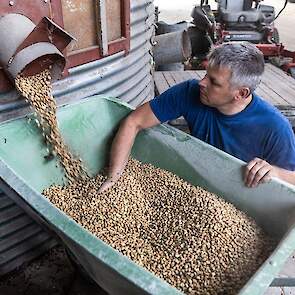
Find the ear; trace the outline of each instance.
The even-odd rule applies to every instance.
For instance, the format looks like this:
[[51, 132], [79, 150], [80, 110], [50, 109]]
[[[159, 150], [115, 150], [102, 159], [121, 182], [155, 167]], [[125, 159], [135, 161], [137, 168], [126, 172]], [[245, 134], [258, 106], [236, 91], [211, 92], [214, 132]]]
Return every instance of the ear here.
[[236, 101], [237, 100], [245, 100], [251, 93], [250, 89], [247, 87], [242, 87], [238, 89], [237, 89], [234, 97]]

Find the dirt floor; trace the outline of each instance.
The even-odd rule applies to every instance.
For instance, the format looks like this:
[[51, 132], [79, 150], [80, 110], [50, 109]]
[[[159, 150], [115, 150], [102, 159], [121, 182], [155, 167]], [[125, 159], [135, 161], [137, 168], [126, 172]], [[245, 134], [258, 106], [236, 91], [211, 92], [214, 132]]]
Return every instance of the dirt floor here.
[[43, 256], [23, 266], [19, 269], [11, 273], [0, 278], [0, 295], [106, 295], [107, 293], [81, 276], [68, 259], [64, 249], [62, 246], [56, 246]]

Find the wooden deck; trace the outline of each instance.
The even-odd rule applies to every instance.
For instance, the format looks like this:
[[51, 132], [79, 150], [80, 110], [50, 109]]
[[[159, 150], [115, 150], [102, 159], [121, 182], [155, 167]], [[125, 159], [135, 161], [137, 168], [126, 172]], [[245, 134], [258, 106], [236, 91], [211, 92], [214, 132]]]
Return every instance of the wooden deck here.
[[[280, 107], [281, 106], [295, 106], [295, 80], [280, 69], [270, 64], [266, 64], [265, 72], [263, 75], [262, 80], [255, 92], [264, 99], [273, 105]], [[160, 94], [166, 90], [173, 85], [189, 79], [201, 79], [205, 74], [205, 70], [201, 71], [159, 71], [154, 73], [155, 87], [156, 95]]]

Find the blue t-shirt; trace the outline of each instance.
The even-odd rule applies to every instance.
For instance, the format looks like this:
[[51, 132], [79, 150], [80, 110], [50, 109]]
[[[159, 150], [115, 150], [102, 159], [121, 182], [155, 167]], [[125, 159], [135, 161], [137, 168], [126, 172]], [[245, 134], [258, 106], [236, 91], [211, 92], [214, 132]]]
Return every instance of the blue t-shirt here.
[[251, 103], [242, 111], [234, 115], [224, 115], [215, 108], [204, 105], [200, 100], [200, 90], [198, 80], [189, 80], [172, 87], [150, 102], [151, 109], [160, 122], [165, 122], [183, 116], [188, 123], [189, 128], [192, 135], [246, 162], [248, 162], [256, 157], [264, 159], [269, 163], [288, 170], [295, 170], [295, 143], [293, 131], [289, 122], [277, 109], [254, 94]]

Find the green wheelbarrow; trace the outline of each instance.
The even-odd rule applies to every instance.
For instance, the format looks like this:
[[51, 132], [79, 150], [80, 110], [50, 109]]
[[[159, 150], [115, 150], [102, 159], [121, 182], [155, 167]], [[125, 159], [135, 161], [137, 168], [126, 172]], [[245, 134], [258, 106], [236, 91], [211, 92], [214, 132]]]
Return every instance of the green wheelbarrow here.
[[[130, 260], [79, 225], [49, 202], [41, 193], [46, 188], [53, 184], [64, 184], [65, 178], [55, 159], [46, 162], [47, 151], [40, 132], [34, 121], [24, 117], [0, 124], [0, 188], [5, 192], [34, 219], [61, 239], [77, 261], [97, 284], [111, 294], [182, 294], [178, 290]], [[278, 180], [273, 180], [254, 189], [246, 188], [242, 180], [243, 168], [245, 163], [215, 148], [172, 127], [164, 124], [141, 132], [136, 139], [132, 152], [133, 157], [143, 162], [148, 162], [174, 173], [193, 184], [201, 186], [219, 195], [253, 218], [267, 233], [278, 241], [276, 248], [270, 256], [238, 293], [252, 295], [264, 293], [295, 248], [295, 187]], [[93, 96], [77, 103], [59, 108], [58, 115], [60, 129], [66, 142], [74, 153], [80, 156], [84, 162], [90, 175], [95, 175], [104, 167], [107, 162], [111, 142], [119, 123], [131, 110], [129, 106], [116, 99], [110, 99], [99, 96]]]

